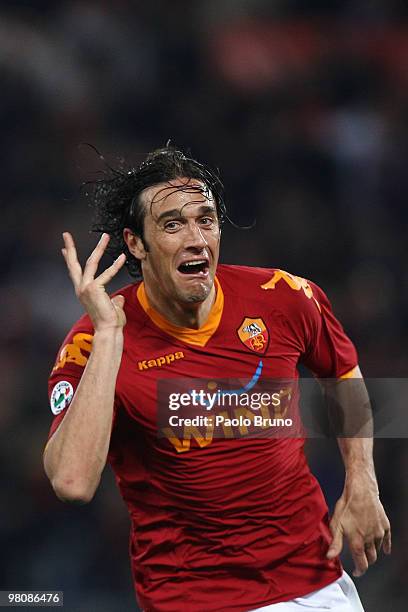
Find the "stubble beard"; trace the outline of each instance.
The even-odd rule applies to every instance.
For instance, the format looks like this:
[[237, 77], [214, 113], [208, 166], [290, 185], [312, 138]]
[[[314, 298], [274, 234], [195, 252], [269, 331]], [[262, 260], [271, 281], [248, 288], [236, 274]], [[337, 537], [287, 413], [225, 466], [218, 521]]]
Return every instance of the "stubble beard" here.
[[193, 290], [186, 294], [185, 292], [179, 294], [180, 301], [181, 301], [187, 304], [193, 304], [200, 303], [204, 302], [211, 292], [212, 284], [209, 286], [205, 285], [201, 285]]

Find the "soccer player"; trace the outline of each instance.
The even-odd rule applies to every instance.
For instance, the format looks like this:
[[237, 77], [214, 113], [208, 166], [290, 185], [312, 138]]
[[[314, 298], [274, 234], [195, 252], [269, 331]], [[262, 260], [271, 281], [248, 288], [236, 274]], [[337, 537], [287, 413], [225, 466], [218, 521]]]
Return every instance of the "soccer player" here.
[[[344, 612], [363, 610], [353, 582], [343, 571], [338, 558], [346, 537], [354, 560], [356, 577], [364, 573], [382, 548], [388, 554], [391, 548], [390, 524], [379, 499], [370, 437], [339, 438], [346, 473], [344, 489], [330, 522], [322, 491], [305, 462], [303, 436], [245, 436], [242, 429], [227, 428], [225, 438], [212, 436], [213, 428], [186, 427], [181, 438], [170, 427], [157, 431], [159, 381], [232, 378], [241, 380], [296, 379], [298, 363], [307, 366], [317, 377], [340, 379], [360, 376], [355, 349], [332, 312], [328, 299], [317, 285], [280, 270], [218, 264], [221, 224], [227, 218], [222, 184], [217, 173], [170, 146], [151, 153], [138, 169], [112, 169], [110, 175], [96, 182], [93, 194], [98, 217], [96, 228], [104, 233], [82, 269], [71, 234], [65, 232], [62, 252], [77, 295], [86, 312], [64, 339], [48, 383], [53, 420], [44, 456], [45, 470], [59, 499], [85, 503], [92, 499], [107, 460], [111, 465], [131, 518], [130, 553], [137, 598], [142, 610], [162, 612], [246, 612], [251, 610], [294, 611], [306, 608]], [[105, 288], [125, 263], [136, 281], [110, 297]], [[106, 250], [115, 255], [114, 263], [98, 275], [98, 263]]]

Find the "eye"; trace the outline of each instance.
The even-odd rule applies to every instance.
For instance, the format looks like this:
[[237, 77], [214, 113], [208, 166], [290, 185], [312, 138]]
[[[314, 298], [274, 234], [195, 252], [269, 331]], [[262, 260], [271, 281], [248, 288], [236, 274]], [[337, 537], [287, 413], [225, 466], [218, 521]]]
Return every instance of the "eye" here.
[[172, 232], [174, 232], [178, 230], [182, 225], [180, 221], [173, 220], [165, 223], [164, 227], [165, 231]]
[[203, 225], [207, 227], [211, 227], [215, 222], [215, 219], [211, 217], [202, 217], [200, 220], [201, 225]]

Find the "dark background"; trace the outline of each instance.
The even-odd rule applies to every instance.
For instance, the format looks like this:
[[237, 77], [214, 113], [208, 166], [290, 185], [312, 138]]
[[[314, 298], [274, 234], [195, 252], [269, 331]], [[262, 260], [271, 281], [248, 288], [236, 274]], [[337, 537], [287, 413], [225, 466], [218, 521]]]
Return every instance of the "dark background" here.
[[[1, 237], [0, 244], [1, 351], [0, 470], [2, 480], [0, 511], [0, 589], [64, 589], [66, 610], [113, 612], [135, 609], [127, 555], [127, 514], [108, 474], [89, 507], [65, 506], [56, 500], [42, 471], [41, 454], [51, 419], [45, 382], [63, 336], [82, 311], [75, 299], [60, 253], [62, 230], [72, 231], [84, 261], [96, 239], [88, 233], [92, 212], [79, 196], [78, 185], [98, 167], [96, 155], [78, 143], [92, 143], [111, 160], [120, 155], [137, 164], [148, 150], [164, 144], [168, 138], [214, 166], [220, 166], [225, 181], [231, 217], [242, 225], [258, 219], [253, 231], [224, 230], [222, 258], [224, 262], [275, 266], [312, 279], [325, 288], [341, 321], [358, 346], [362, 371], [370, 377], [406, 377], [408, 361], [408, 271], [406, 255], [408, 165], [408, 4], [402, 0], [243, 0], [63, 1], [2, 2], [0, 8]], [[393, 557], [380, 559], [358, 583], [367, 611], [405, 612], [407, 600], [407, 492], [408, 448], [405, 440], [377, 440], [376, 455], [382, 497], [394, 527]], [[316, 440], [310, 442], [311, 462], [332, 507], [342, 488], [342, 473], [337, 454], [330, 445]], [[124, 271], [119, 284], [129, 282]], [[345, 567], [352, 570], [346, 554]]]

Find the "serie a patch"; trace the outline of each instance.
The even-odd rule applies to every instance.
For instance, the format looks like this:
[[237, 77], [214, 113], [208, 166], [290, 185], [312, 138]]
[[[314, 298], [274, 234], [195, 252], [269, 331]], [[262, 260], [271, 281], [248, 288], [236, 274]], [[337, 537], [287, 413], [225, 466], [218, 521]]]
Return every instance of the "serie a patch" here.
[[51, 394], [50, 401], [51, 409], [54, 415], [57, 415], [67, 408], [71, 401], [74, 395], [74, 390], [71, 384], [67, 381], [59, 381], [54, 387]]

